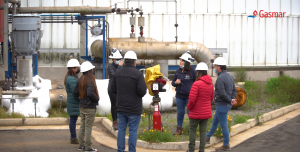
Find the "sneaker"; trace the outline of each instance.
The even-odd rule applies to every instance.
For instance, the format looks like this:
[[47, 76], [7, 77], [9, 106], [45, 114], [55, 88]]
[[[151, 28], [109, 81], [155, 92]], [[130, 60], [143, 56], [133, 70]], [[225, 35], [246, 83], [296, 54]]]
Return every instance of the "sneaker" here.
[[81, 147], [79, 147], [78, 150], [85, 150], [85, 146]]
[[93, 152], [98, 150], [96, 149], [92, 148], [88, 150], [85, 150], [85, 152]]
[[210, 138], [206, 138], [206, 144], [210, 144]]
[[222, 150], [226, 151], [230, 151], [231, 149], [229, 145], [225, 146], [224, 145], [222, 146], [214, 149], [217, 151], [224, 151]]

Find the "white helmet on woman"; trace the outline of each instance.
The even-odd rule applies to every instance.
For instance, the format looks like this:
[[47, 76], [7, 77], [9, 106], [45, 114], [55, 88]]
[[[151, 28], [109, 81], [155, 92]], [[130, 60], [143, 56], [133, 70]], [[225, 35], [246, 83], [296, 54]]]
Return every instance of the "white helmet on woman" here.
[[113, 48], [110, 56], [109, 57], [109, 58], [114, 59], [122, 59], [123, 58], [121, 54], [122, 50], [118, 50], [115, 48]]
[[180, 56], [179, 58], [186, 61], [190, 63], [193, 62], [194, 62], [194, 58], [192, 58], [191, 54], [190, 56], [190, 51], [185, 52], [187, 53], [182, 54], [181, 58]]
[[68, 69], [70, 67], [80, 67], [79, 61], [76, 59], [70, 59], [67, 64]]
[[90, 70], [95, 68], [96, 67], [92, 65], [89, 61], [84, 61], [86, 62], [83, 62], [80, 69], [81, 71], [79, 72], [86, 72]]
[[208, 70], [208, 67], [206, 63], [202, 62], [200, 62], [196, 67], [195, 71], [196, 70]]

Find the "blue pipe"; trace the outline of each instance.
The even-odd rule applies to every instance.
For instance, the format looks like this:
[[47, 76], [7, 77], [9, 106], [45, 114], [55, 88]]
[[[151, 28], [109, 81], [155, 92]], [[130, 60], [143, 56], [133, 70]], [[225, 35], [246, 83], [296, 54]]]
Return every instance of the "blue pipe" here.
[[103, 56], [102, 60], [103, 66], [103, 78], [104, 80], [106, 78], [105, 74], [106, 76], [106, 64], [105, 66], [106, 62], [106, 51], [105, 47], [106, 49], [105, 42], [105, 20], [104, 22], [105, 18], [104, 16], [103, 18]]
[[33, 76], [39, 75], [38, 74], [38, 54], [33, 54]]
[[86, 56], [88, 56], [88, 45], [87, 47], [88, 43], [88, 32], [87, 28], [88, 30], [87, 26], [88, 28], [88, 23], [86, 19], [85, 24], [86, 22], [85, 26], [86, 30], [85, 29], [86, 34], [85, 32], [86, 36], [86, 43], [85, 41], [86, 45]]
[[11, 62], [12, 56], [12, 52], [10, 51], [8, 51], [8, 71], [5, 71], [6, 74], [5, 74], [7, 78], [12, 78], [12, 69], [13, 71], [12, 64], [12, 60]]

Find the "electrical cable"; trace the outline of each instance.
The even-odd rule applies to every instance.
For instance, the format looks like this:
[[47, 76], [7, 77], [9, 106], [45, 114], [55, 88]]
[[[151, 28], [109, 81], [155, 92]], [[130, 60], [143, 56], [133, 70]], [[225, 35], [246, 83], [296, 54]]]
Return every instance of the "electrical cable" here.
[[92, 29], [88, 29], [84, 28], [82, 24], [81, 23], [81, 27], [85, 30], [90, 30]]

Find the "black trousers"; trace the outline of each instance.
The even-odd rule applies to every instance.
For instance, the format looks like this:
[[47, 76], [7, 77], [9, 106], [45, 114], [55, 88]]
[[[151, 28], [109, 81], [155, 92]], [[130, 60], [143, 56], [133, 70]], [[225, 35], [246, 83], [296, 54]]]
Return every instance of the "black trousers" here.
[[113, 121], [117, 120], [117, 114], [116, 110], [117, 110], [116, 106], [117, 100], [117, 94], [113, 93], [112, 92], [108, 90], [108, 92], [111, 104], [111, 112], [113, 120]]

